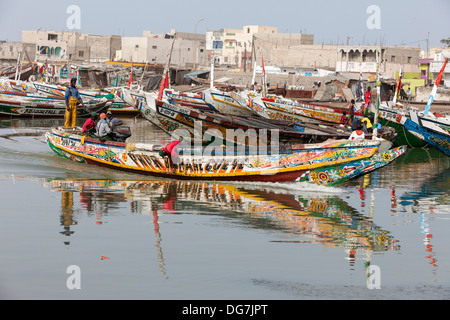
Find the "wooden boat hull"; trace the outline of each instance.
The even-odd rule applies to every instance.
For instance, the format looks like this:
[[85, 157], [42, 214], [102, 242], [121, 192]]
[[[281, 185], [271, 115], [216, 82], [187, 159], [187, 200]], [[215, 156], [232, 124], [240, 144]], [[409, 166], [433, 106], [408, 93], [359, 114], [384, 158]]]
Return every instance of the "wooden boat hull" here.
[[[330, 130], [317, 126], [312, 128], [307, 125], [301, 126], [293, 126], [291, 122], [266, 119], [257, 116], [251, 117], [244, 117], [225, 115], [218, 113], [210, 113], [185, 107], [173, 105], [167, 102], [158, 100], [151, 94], [146, 94], [146, 103], [141, 106], [140, 111], [143, 117], [169, 134], [173, 134], [176, 131], [182, 129], [187, 130], [193, 138], [198, 131], [205, 134], [207, 142], [211, 140], [207, 137], [209, 133], [214, 132], [220, 133], [221, 137], [227, 140], [229, 130], [242, 130], [249, 135], [249, 140], [261, 138], [270, 140], [272, 131], [276, 130], [280, 142], [290, 141], [300, 143], [314, 143], [321, 142], [331, 139], [346, 139], [351, 135], [343, 130]], [[201, 128], [198, 128], [199, 123]]]
[[102, 142], [82, 136], [79, 128], [73, 129], [55, 128], [45, 134], [46, 140], [52, 150], [59, 155], [70, 160], [125, 171], [152, 176], [188, 180], [241, 181], [286, 182], [296, 180], [308, 170], [350, 162], [372, 157], [379, 149], [381, 142], [365, 140], [361, 141], [334, 141], [320, 144], [300, 145], [292, 149], [290, 153], [266, 155], [228, 155], [220, 156], [184, 154], [180, 151], [180, 163], [171, 165], [168, 159], [160, 157], [158, 152], [161, 147], [136, 144], [130, 144], [114, 142]]
[[251, 116], [255, 113], [246, 106], [248, 105], [243, 105], [240, 101], [233, 98], [230, 93], [222, 92], [217, 91], [212, 89], [208, 89], [203, 92], [203, 98], [206, 104], [212, 109], [223, 114], [232, 115], [242, 116], [246, 117]]
[[307, 170], [297, 181], [304, 182], [308, 182], [320, 185], [333, 186], [381, 168], [389, 164], [405, 153], [407, 148], [406, 146], [401, 146], [384, 152], [375, 154], [373, 157], [352, 162], [323, 168], [319, 168], [311, 170]]
[[[53, 102], [39, 100], [27, 99], [14, 100], [10, 99], [2, 99], [0, 95], [0, 114], [5, 115], [23, 117], [64, 117], [66, 109], [65, 104], [57, 101]], [[85, 103], [86, 108], [79, 107], [77, 110], [77, 116], [82, 117], [89, 117], [91, 112], [103, 113], [107, 111], [112, 103], [112, 101], [106, 100], [98, 103], [89, 102]]]
[[196, 109], [207, 111], [217, 111], [214, 109], [203, 100], [203, 93], [187, 93], [175, 92], [171, 90], [164, 90], [164, 94], [168, 101], [171, 103]]
[[433, 147], [439, 151], [450, 157], [450, 128], [444, 129], [439, 126], [435, 125], [430, 125], [430, 123], [424, 124], [422, 122], [414, 112], [411, 112], [409, 118], [401, 114], [398, 114], [397, 118], [399, 122], [403, 125], [406, 130], [419, 139]]

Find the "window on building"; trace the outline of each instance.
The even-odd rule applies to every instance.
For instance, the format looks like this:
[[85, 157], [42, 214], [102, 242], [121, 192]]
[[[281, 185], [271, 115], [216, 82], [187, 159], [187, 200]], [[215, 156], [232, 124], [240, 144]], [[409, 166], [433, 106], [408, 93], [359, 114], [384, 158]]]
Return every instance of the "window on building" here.
[[412, 57], [407, 57], [407, 62], [410, 64], [412, 61]]
[[228, 57], [224, 57], [224, 62], [228, 62]]
[[250, 28], [247, 28], [247, 33], [250, 33]]
[[157, 46], [154, 45], [153, 44], [152, 49], [157, 49]]
[[138, 50], [139, 49], [139, 45], [135, 45], [135, 50]]
[[79, 51], [79, 57], [84, 57], [84, 51]]
[[204, 50], [205, 49], [200, 49], [200, 52], [203, 52]]
[[221, 41], [213, 41], [213, 49], [222, 49], [223, 47], [223, 42]]
[[426, 70], [421, 70], [421, 74], [422, 76], [426, 76]]
[[57, 41], [58, 39], [58, 35], [56, 34], [48, 34], [48, 40]]
[[395, 62], [396, 60], [396, 56], [395, 55], [391, 55], [391, 62]]

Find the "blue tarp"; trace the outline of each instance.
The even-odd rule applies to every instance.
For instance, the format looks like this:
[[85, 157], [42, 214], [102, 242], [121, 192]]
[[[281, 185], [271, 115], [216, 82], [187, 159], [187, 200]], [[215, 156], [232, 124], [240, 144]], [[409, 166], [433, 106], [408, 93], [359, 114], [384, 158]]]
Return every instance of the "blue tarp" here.
[[184, 75], [184, 78], [196, 77], [200, 77], [198, 76], [209, 73], [211, 71], [196, 71], [192, 72], [188, 74]]

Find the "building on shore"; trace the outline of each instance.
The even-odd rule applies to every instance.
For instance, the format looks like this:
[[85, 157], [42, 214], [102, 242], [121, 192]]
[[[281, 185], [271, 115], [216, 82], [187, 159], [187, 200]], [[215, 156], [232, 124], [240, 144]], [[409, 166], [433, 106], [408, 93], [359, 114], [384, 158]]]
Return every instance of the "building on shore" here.
[[35, 45], [31, 43], [17, 42], [12, 42], [0, 41], [0, 64], [12, 65], [16, 64], [20, 54], [22, 55], [21, 60], [32, 62], [35, 61]]
[[53, 63], [65, 63], [69, 62], [90, 63], [101, 63], [115, 59], [116, 51], [121, 49], [121, 37], [116, 35], [105, 36], [84, 34], [72, 32], [59, 32], [43, 30], [37, 30], [33, 31], [22, 31], [22, 43], [27, 43], [34, 44], [35, 48], [35, 60], [41, 62], [46, 60]]
[[[395, 78], [395, 72], [399, 72], [400, 68], [404, 72], [420, 72], [418, 61], [421, 53], [421, 49], [416, 47], [383, 46], [378, 49], [380, 53], [380, 73], [383, 78]], [[363, 72], [375, 73], [377, 69], [376, 46], [338, 46], [337, 51], [336, 72], [354, 72], [358, 73]]]
[[116, 60], [123, 61], [165, 65], [167, 61], [167, 57], [173, 40], [174, 40], [171, 61], [171, 66], [182, 67], [189, 67], [194, 68], [198, 66], [205, 66], [209, 65], [209, 51], [206, 50], [206, 44], [205, 35], [192, 33], [177, 32], [173, 29], [170, 33], [164, 34], [154, 34], [150, 31], [144, 31], [142, 37], [123, 37], [122, 42], [122, 48], [117, 55]]

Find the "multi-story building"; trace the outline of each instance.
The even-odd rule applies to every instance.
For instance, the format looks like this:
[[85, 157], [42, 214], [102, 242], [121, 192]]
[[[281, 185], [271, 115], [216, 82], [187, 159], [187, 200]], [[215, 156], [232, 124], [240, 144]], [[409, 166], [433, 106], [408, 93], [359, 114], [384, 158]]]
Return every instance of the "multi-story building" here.
[[35, 46], [34, 44], [18, 42], [8, 42], [0, 41], [0, 64], [16, 64], [18, 60], [20, 53], [20, 59], [23, 61], [35, 61]]
[[276, 27], [251, 25], [245, 26], [241, 29], [222, 29], [218, 31], [207, 31], [206, 36], [207, 50], [214, 50], [215, 60], [219, 65], [246, 70], [252, 69], [255, 61], [260, 65], [262, 64], [262, 56], [266, 65], [276, 65], [280, 67], [295, 66], [295, 62], [287, 59], [287, 61], [279, 58], [284, 57], [286, 52], [280, 52], [285, 49], [292, 51], [292, 47], [303, 45], [312, 45], [314, 40], [314, 35], [279, 33]]
[[[433, 48], [436, 50], [433, 50], [434, 54], [434, 59], [430, 64], [429, 72], [433, 74], [433, 79], [436, 79], [438, 75], [444, 64], [445, 59], [446, 57], [450, 57], [450, 48], [439, 48], [441, 49]], [[440, 85], [446, 87], [450, 87], [450, 63], [447, 63], [447, 64], [442, 77], [442, 81]]]
[[171, 64], [180, 67], [194, 67], [202, 65], [204, 66], [209, 65], [209, 52], [206, 52], [206, 46], [205, 35], [200, 34], [177, 32], [173, 30], [168, 34], [154, 34], [149, 31], [144, 31], [142, 37], [124, 37], [122, 40], [122, 50], [117, 56], [117, 60], [129, 61], [153, 64], [166, 64], [169, 51], [174, 40], [171, 60]]
[[[421, 53], [421, 49], [416, 47], [383, 46], [377, 50], [380, 52], [380, 74], [386, 78], [394, 78], [396, 71], [397, 73], [401, 68], [403, 72], [421, 72], [418, 63]], [[375, 73], [377, 70], [376, 46], [338, 46], [337, 51], [336, 72], [360, 72]]]
[[31, 43], [35, 45], [35, 56], [37, 61], [43, 61], [47, 60], [53, 62], [102, 62], [114, 59], [117, 50], [121, 49], [121, 37], [112, 35], [108, 36], [90, 35], [71, 32], [60, 32], [41, 30], [34, 31], [22, 31], [22, 43]]

